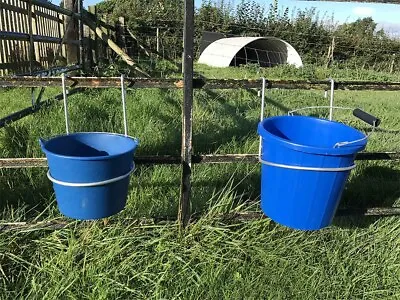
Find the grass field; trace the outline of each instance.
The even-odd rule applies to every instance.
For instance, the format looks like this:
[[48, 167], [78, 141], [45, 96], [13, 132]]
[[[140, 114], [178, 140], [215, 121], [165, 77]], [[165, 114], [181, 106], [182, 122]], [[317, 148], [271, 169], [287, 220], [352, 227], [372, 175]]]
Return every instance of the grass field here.
[[[0, 232], [0, 299], [338, 299], [400, 299], [400, 217], [337, 217], [331, 227], [315, 232], [295, 231], [276, 224], [268, 218], [245, 222], [228, 222], [221, 219], [219, 214], [232, 211], [259, 211], [260, 181], [260, 166], [242, 163], [216, 165], [195, 165], [193, 171], [192, 212], [203, 216], [181, 233], [175, 223], [165, 225], [132, 223], [130, 219], [143, 216], [176, 216], [180, 185], [180, 166], [139, 166], [132, 177], [126, 210], [111, 218], [107, 226], [101, 222], [71, 222], [66, 228], [58, 230], [30, 230]], [[257, 124], [259, 120], [260, 100], [256, 91], [214, 91], [195, 91], [194, 122], [194, 153], [256, 153], [258, 148]], [[180, 154], [181, 111], [182, 91], [149, 89], [128, 91], [129, 134], [140, 139], [137, 155]], [[20, 170], [0, 170], [0, 222], [66, 220], [58, 211], [52, 189], [44, 169], [24, 169]], [[341, 207], [400, 206], [400, 167], [398, 161], [374, 162], [357, 162], [344, 192]], [[394, 151], [400, 149], [400, 97], [398, 92], [337, 91], [334, 104], [362, 108], [382, 118], [381, 129], [371, 135], [366, 151]], [[37, 139], [64, 133], [63, 109], [60, 102], [49, 108], [0, 130], [0, 157], [43, 157]], [[87, 91], [70, 97], [70, 121], [72, 131], [123, 131], [120, 92], [115, 89]], [[270, 78], [288, 78], [325, 79], [329, 72], [319, 69], [296, 71], [280, 68], [259, 71], [251, 68], [213, 70], [200, 65], [196, 70], [209, 78], [259, 78], [260, 74]], [[268, 116], [286, 114], [288, 110], [311, 105], [328, 105], [321, 91], [268, 90], [266, 112]], [[0, 90], [0, 117], [29, 105], [29, 90]], [[390, 74], [332, 70], [335, 79], [385, 80], [399, 80], [399, 74]], [[365, 124], [351, 117], [349, 112], [335, 111], [334, 118], [363, 130], [369, 130]], [[57, 89], [48, 89], [47, 95], [59, 93]], [[326, 117], [327, 111], [311, 111], [317, 114]]]

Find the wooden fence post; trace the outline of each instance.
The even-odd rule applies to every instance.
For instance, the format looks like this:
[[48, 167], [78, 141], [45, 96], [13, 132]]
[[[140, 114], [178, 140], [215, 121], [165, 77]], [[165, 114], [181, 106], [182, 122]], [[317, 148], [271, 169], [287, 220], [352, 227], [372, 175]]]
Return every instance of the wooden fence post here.
[[[99, 62], [99, 48], [98, 46], [99, 42], [96, 34], [88, 25], [89, 29], [89, 38], [90, 48], [92, 60], [94, 64], [98, 64]], [[94, 15], [94, 19], [97, 20], [96, 7], [95, 5], [88, 7], [88, 12]], [[96, 25], [97, 27], [97, 22]]]
[[[5, 51], [4, 49], [6, 42], [5, 40], [0, 40], [0, 64], [4, 63], [6, 62], [5, 57]], [[4, 31], [4, 26], [3, 13], [4, 12], [0, 11], [0, 30], [3, 31]], [[5, 73], [1, 67], [0, 69], [0, 75], [3, 76], [4, 76]], [[3, 59], [3, 55], [4, 53], [4, 57]]]
[[83, 23], [82, 19], [83, 9], [83, 0], [75, 0], [78, 1], [77, 6], [77, 11], [80, 15], [81, 18], [78, 21], [78, 30], [79, 36], [78, 34], [79, 44], [79, 63], [83, 70], [85, 70], [85, 59], [84, 54], [83, 35], [84, 35], [83, 30]]
[[32, 75], [35, 56], [34, 44], [33, 37], [33, 13], [32, 9], [33, 9], [31, 1], [29, 1], [28, 4], [28, 16], [29, 34], [30, 38], [29, 55], [29, 69], [30, 75]]
[[[33, 35], [37, 35], [38, 33], [38, 29], [36, 19], [37, 17], [35, 13], [35, 8], [32, 4], [31, 7], [32, 18], [30, 20], [32, 28], [32, 33]], [[35, 42], [33, 44], [34, 49], [33, 50], [34, 59], [35, 59], [37, 63], [40, 63], [40, 52], [39, 43]]]
[[[69, 65], [78, 63], [78, 53], [79, 47], [75, 44], [71, 44], [71, 41], [78, 40], [78, 24], [77, 20], [72, 20], [72, 24], [68, 25], [72, 17], [73, 16], [65, 16], [64, 20], [65, 20], [64, 26], [65, 28], [65, 33], [64, 33], [67, 44], [66, 43], [66, 48], [67, 64]], [[81, 0], [64, 0], [64, 8], [77, 13], [77, 3]]]
[[124, 17], [119, 17], [118, 20], [115, 25], [116, 33], [116, 44], [122, 49], [126, 52], [127, 52], [126, 46], [125, 29], [125, 22]]
[[[57, 16], [60, 21], [58, 24], [58, 37], [62, 39], [65, 33], [65, 20], [64, 15], [57, 13]], [[60, 51], [61, 53], [62, 54], [58, 53], [63, 59], [66, 64], [66, 55], [67, 57], [66, 50], [66, 46], [67, 45], [63, 44], [59, 46], [61, 47]]]

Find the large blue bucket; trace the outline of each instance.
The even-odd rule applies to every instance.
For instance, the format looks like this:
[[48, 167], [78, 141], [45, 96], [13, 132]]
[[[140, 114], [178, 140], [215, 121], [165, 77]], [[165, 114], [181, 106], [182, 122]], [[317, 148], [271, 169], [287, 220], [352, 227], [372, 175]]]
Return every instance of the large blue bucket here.
[[135, 169], [133, 160], [135, 151], [138, 145], [138, 141], [128, 136], [110, 133], [85, 132], [56, 136], [46, 141], [40, 140], [42, 150], [46, 155], [49, 167], [48, 178], [52, 181], [59, 209], [64, 215], [75, 219], [86, 220], [104, 218], [118, 213], [125, 207], [128, 190], [130, 173]]
[[330, 225], [334, 216], [351, 169], [355, 167], [354, 160], [357, 152], [364, 150], [368, 141], [365, 134], [353, 128], [341, 123], [318, 118], [302, 116], [279, 116], [265, 119], [258, 124], [258, 132], [262, 139], [262, 150], [260, 159], [262, 164], [261, 171], [261, 207], [264, 213], [278, 223], [295, 229], [308, 230], [317, 230]]

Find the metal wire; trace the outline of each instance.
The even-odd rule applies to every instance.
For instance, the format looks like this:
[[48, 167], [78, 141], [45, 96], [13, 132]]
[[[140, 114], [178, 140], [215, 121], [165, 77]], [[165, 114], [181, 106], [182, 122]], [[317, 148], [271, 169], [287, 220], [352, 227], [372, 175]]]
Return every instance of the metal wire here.
[[[264, 118], [265, 108], [265, 94], [266, 80], [263, 76], [262, 78], [261, 77], [262, 81], [261, 98], [261, 107], [260, 118], [260, 122], [262, 122]], [[259, 144], [259, 156], [261, 156], [262, 144], [262, 138], [260, 135]]]
[[69, 134], [69, 120], [67, 96], [66, 83], [66, 77], [65, 73], [62, 73], [61, 77], [62, 79], [62, 87], [63, 95], [64, 111], [65, 119], [66, 133]]
[[333, 117], [333, 112], [334, 96], [334, 79], [331, 78], [329, 79], [331, 83], [330, 98], [330, 107], [329, 120], [332, 121]]
[[125, 136], [128, 136], [128, 129], [127, 120], [126, 103], [126, 91], [124, 79], [126, 77], [123, 75], [121, 75], [121, 94], [123, 111], [124, 127], [124, 132]]

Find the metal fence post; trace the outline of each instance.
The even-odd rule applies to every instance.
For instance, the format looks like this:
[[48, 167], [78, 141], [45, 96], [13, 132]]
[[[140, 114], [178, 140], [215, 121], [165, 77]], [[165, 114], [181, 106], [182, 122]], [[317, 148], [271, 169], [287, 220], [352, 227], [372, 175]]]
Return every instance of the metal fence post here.
[[182, 148], [181, 152], [182, 160], [181, 195], [180, 198], [178, 216], [181, 226], [185, 227], [188, 223], [190, 215], [190, 195], [191, 191], [192, 155], [192, 125], [193, 103], [193, 66], [194, 44], [193, 38], [194, 30], [194, 0], [185, 0], [184, 34], [184, 64], [183, 68], [184, 72], [184, 87], [183, 92], [184, 98], [182, 118]]

